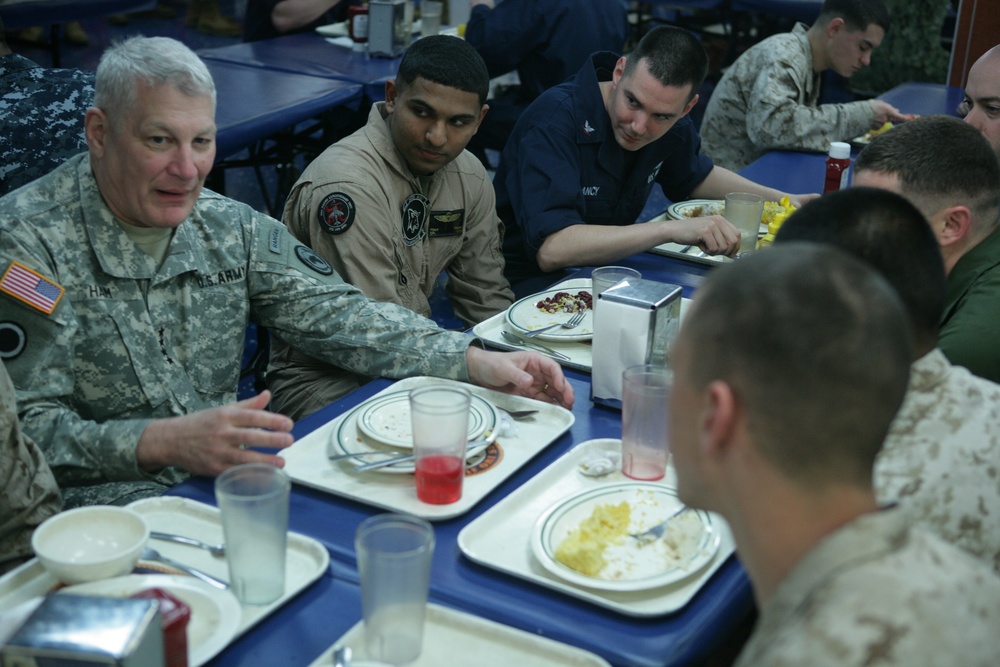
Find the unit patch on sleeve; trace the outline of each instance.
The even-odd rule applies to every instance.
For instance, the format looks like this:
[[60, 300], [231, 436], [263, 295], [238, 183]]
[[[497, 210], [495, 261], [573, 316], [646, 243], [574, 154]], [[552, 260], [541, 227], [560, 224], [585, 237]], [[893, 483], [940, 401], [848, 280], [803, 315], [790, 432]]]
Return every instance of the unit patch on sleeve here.
[[15, 261], [9, 265], [0, 281], [0, 291], [27, 305], [48, 315], [52, 314], [65, 291], [61, 286], [37, 272]]
[[425, 223], [430, 209], [430, 202], [424, 195], [417, 193], [408, 196], [402, 206], [402, 232], [405, 245], [412, 246], [419, 242], [424, 238], [426, 231]]
[[432, 211], [430, 215], [430, 220], [428, 228], [428, 235], [430, 238], [459, 236], [463, 233], [464, 227], [464, 209], [448, 211]]
[[14, 359], [21, 354], [25, 347], [26, 341], [26, 335], [24, 329], [19, 325], [13, 322], [6, 321], [0, 323], [0, 359], [7, 361]]
[[302, 245], [295, 246], [295, 254], [301, 262], [321, 275], [330, 275], [334, 272], [332, 266], [322, 257], [306, 246]]
[[348, 230], [353, 224], [356, 213], [356, 208], [352, 199], [346, 193], [336, 192], [324, 198], [318, 208], [318, 219], [322, 229], [331, 234], [340, 234]]

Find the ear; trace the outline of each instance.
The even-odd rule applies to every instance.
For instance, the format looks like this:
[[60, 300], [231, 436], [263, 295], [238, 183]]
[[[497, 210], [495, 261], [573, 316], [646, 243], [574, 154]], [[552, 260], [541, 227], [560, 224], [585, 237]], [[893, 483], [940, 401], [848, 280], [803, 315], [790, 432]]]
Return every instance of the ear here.
[[99, 158], [104, 156], [107, 137], [109, 130], [109, 120], [104, 111], [95, 107], [90, 107], [87, 111], [85, 117], [85, 134], [90, 152], [95, 156]]
[[385, 108], [387, 113], [391, 114], [394, 110], [395, 105], [398, 94], [398, 90], [394, 79], [388, 79], [385, 84]]
[[827, 37], [831, 38], [846, 27], [846, 25], [843, 19], [844, 18], [836, 17], [827, 24], [826, 31]]
[[623, 76], [627, 60], [626, 56], [621, 56], [616, 63], [612, 76], [612, 82], [616, 87], [618, 83]]
[[699, 100], [699, 95], [695, 94], [685, 107], [681, 115], [681, 117], [688, 114], [692, 110]]
[[934, 230], [941, 246], [946, 247], [968, 239], [971, 226], [971, 214], [967, 206], [958, 205], [945, 208], [933, 216], [935, 229]]
[[483, 103], [480, 113], [476, 122], [476, 130], [477, 130], [489, 110], [489, 105]]
[[716, 459], [728, 453], [742, 412], [732, 387], [723, 381], [717, 380], [710, 383], [705, 390], [703, 412], [701, 422], [700, 445], [705, 458]]

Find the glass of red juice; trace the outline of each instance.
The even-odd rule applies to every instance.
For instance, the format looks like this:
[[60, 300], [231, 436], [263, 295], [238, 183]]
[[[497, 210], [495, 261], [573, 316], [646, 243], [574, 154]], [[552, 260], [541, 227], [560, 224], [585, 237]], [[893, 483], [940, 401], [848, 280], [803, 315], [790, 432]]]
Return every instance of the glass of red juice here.
[[466, 448], [469, 436], [468, 423], [471, 395], [466, 388], [455, 385], [430, 385], [413, 389], [409, 395], [415, 462], [416, 491], [419, 501], [431, 504], [448, 504], [458, 501], [461, 497], [465, 470]]

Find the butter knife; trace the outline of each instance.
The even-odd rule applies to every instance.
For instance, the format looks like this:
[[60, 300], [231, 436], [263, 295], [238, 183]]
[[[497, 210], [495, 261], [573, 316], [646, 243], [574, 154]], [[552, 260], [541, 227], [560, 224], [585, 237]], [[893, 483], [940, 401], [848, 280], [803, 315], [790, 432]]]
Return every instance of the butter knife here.
[[529, 341], [505, 330], [501, 330], [502, 337], [509, 343], [513, 345], [523, 347], [537, 351], [559, 359], [568, 361], [571, 359], [566, 355], [546, 346], [534, 341]]

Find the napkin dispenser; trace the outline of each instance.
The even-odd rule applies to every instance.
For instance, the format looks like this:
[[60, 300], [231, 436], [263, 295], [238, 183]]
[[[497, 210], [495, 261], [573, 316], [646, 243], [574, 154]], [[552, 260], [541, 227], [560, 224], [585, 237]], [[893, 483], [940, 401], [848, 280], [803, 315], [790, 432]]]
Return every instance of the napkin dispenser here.
[[368, 53], [374, 56], [395, 57], [401, 54], [409, 43], [409, 37], [405, 19], [405, 0], [370, 0], [368, 16]]
[[593, 353], [591, 399], [595, 404], [622, 409], [622, 374], [627, 367], [640, 364], [666, 365], [669, 348], [679, 329], [682, 292], [681, 286], [643, 279], [622, 281], [599, 294], [592, 345]]
[[151, 599], [116, 598], [69, 594], [53, 594], [47, 596], [0, 650], [0, 664], [4, 667], [33, 667], [40, 665], [55, 667], [93, 667], [97, 665], [109, 665], [117, 667], [163, 667], [165, 660], [162, 623], [158, 603]]

